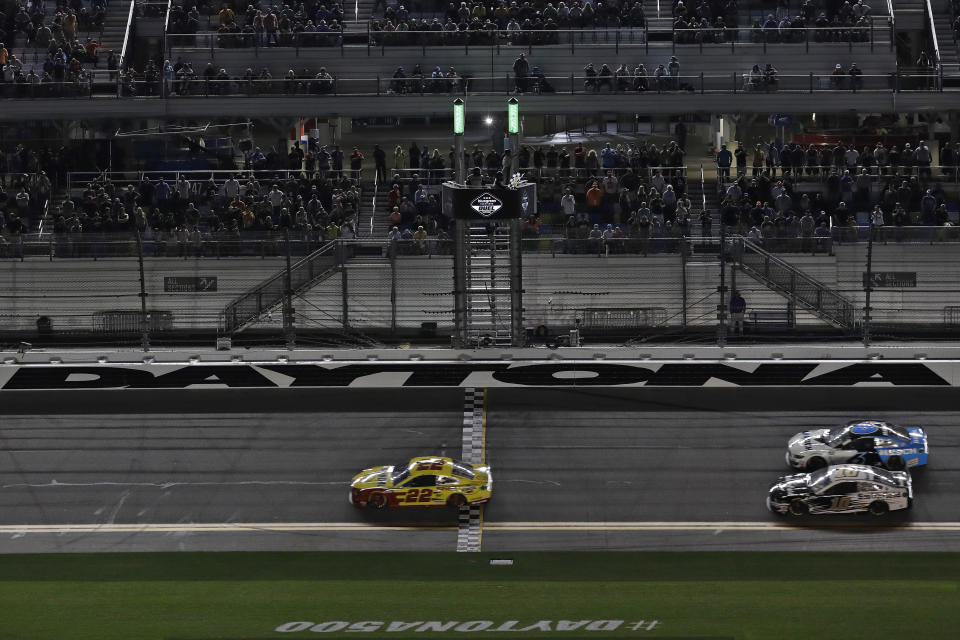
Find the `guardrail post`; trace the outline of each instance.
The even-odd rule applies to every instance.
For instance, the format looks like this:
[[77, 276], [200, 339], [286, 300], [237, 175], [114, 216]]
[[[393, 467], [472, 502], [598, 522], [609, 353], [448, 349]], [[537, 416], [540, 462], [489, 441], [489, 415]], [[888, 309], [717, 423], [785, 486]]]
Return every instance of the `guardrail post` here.
[[570, 94], [574, 94], [574, 74], [571, 73], [570, 78]]
[[814, 76], [813, 72], [809, 72], [809, 93], [813, 94], [814, 90]]
[[620, 33], [619, 28], [616, 32], [615, 45], [615, 54], [619, 54], [620, 37]]
[[377, 86], [376, 93], [378, 96], [382, 94], [380, 89], [381, 83], [380, 75], [378, 72], [376, 82], [377, 80]]
[[704, 81], [704, 72], [700, 71], [700, 94], [704, 94], [705, 90]]
[[810, 31], [809, 28], [804, 30], [805, 36], [805, 52], [809, 54], [809, 43], [810, 45], [809, 33]]

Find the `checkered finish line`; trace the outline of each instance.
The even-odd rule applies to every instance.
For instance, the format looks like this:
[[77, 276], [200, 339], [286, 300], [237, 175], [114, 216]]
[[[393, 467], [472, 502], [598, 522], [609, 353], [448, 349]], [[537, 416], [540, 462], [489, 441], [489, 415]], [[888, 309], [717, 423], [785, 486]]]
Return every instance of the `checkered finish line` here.
[[[485, 389], [465, 388], [464, 393], [462, 460], [475, 465], [483, 464], [484, 459], [484, 415]], [[460, 508], [457, 547], [457, 552], [480, 552], [481, 524], [481, 506], [464, 506]]]

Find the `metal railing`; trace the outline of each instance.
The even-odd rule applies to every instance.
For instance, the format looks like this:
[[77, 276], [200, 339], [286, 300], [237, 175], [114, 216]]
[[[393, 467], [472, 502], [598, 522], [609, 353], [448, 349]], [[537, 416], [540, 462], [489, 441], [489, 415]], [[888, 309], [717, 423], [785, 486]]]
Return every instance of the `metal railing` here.
[[811, 41], [815, 47], [827, 43], [839, 43], [848, 45], [848, 50], [852, 51], [855, 44], [868, 44], [870, 51], [874, 50], [876, 36], [872, 20], [867, 25], [850, 27], [819, 27], [772, 29], [750, 27], [746, 28], [723, 29], [707, 28], [673, 29], [674, 52], [677, 45], [698, 45], [702, 51], [704, 45], [730, 45], [731, 53], [736, 53], [737, 43], [746, 44], [762, 45], [765, 54], [768, 45], [773, 46], [784, 44], [803, 44], [809, 53]]
[[[69, 193], [78, 188], [82, 188], [93, 182], [109, 181], [117, 186], [131, 184], [135, 186], [144, 179], [157, 180], [164, 179], [173, 186], [182, 180], [188, 181], [191, 185], [199, 188], [205, 185], [212, 179], [220, 186], [226, 180], [232, 177], [237, 179], [242, 185], [251, 180], [265, 182], [282, 181], [309, 177], [305, 169], [245, 169], [241, 170], [225, 169], [199, 169], [197, 170], [166, 170], [146, 171], [138, 170], [126, 171], [66, 172], [67, 180], [66, 187]], [[347, 174], [350, 169], [344, 169], [343, 173]], [[336, 172], [328, 171], [325, 173], [332, 174]]]
[[[221, 331], [230, 334], [240, 330], [264, 314], [280, 305], [288, 293], [287, 271], [282, 271], [269, 278], [255, 288], [239, 297], [227, 305], [221, 315]], [[295, 294], [309, 287], [321, 278], [333, 271], [335, 267], [343, 261], [343, 243], [329, 242], [301, 260], [292, 265], [289, 272], [290, 293]]]
[[[435, 96], [510, 94], [518, 90], [533, 95], [553, 94], [564, 95], [658, 94], [817, 93], [887, 93], [944, 91], [943, 77], [932, 70], [901, 70], [895, 72], [852, 76], [847, 73], [776, 74], [773, 83], [748, 72], [668, 76], [616, 74], [602, 76], [577, 74], [517, 77], [509, 73], [500, 76], [414, 77], [383, 77], [379, 74], [365, 77], [269, 77], [191, 78], [146, 80], [128, 72], [120, 72], [117, 79], [105, 81], [110, 96], [116, 91], [117, 98], [157, 98], [166, 99], [227, 97], [358, 96], [404, 95]], [[105, 85], [96, 78], [114, 74], [108, 71], [94, 71], [80, 82], [0, 85], [0, 98], [44, 99], [64, 97], [89, 98], [102, 95], [97, 88]]]
[[925, 17], [928, 24], [933, 46], [933, 70], [934, 74], [938, 79], [938, 87], [941, 92], [943, 87], [941, 66], [940, 49], [937, 33], [936, 24], [934, 17], [930, 0], [924, 0], [925, 6]]
[[[412, 31], [408, 30], [388, 31], [377, 30], [368, 24], [367, 33], [368, 54], [371, 48], [385, 48], [401, 46], [428, 47], [464, 47], [465, 52], [469, 52], [471, 46], [478, 47], [502, 46], [527, 47], [530, 52], [534, 46], [569, 46], [572, 54], [578, 45], [612, 45], [618, 54], [621, 47], [643, 47], [648, 53], [650, 40], [647, 26], [629, 26], [610, 28], [561, 29], [549, 30], [513, 30], [499, 29], [443, 31]], [[663, 30], [664, 35], [670, 32]]]
[[[932, 75], [925, 73], [862, 74], [853, 79], [846, 74], [777, 74], [775, 83], [755, 84], [747, 72], [732, 72], [728, 74], [708, 74], [665, 76], [620, 75], [598, 76], [575, 74], [515, 78], [512, 73], [499, 76], [463, 76], [455, 78], [403, 77], [341, 77], [320, 79], [305, 77], [205, 79], [172, 80], [169, 94], [171, 98], [206, 98], [226, 96], [306, 96], [457, 95], [511, 94], [519, 89], [535, 95], [549, 94], [578, 95], [698, 93], [702, 94], [773, 93], [880, 93], [939, 90]], [[124, 83], [124, 96], [165, 97], [161, 80], [149, 81], [127, 78]]]
[[750, 240], [743, 238], [737, 238], [733, 240], [734, 249], [732, 251], [737, 257], [738, 263], [743, 271], [826, 321], [845, 329], [852, 330], [855, 324], [856, 308], [852, 302], [837, 292], [786, 262], [778, 258]]
[[[129, 64], [128, 55], [128, 46], [132, 47], [132, 44], [135, 37], [135, 20], [134, 16], [135, 8], [135, 1], [131, 0], [127, 20], [125, 32], [118, 65], [118, 79], [126, 70]], [[117, 97], [121, 97], [121, 85], [118, 80], [117, 87]]]
[[[754, 171], [768, 172], [771, 177], [785, 176], [797, 183], [810, 182], [824, 182], [833, 177], [842, 176], [846, 170], [854, 180], [865, 170], [872, 181], [871, 184], [877, 184], [885, 180], [900, 178], [907, 179], [914, 176], [927, 179], [956, 183], [960, 182], [960, 165], [921, 165], [914, 161], [909, 164], [857, 165], [836, 164], [824, 165], [783, 165], [782, 162], [762, 167], [747, 167], [743, 174], [748, 177], [753, 176]], [[728, 183], [737, 178], [737, 171], [732, 171]], [[855, 182], [852, 186], [853, 191], [858, 190]]]
[[[173, 232], [156, 231], [149, 228], [142, 241], [143, 255], [148, 258], [218, 258], [237, 257], [260, 259], [284, 255], [286, 250], [286, 237], [281, 231], [226, 231], [202, 232], [198, 230]], [[17, 260], [38, 259], [53, 261], [61, 259], [91, 259], [134, 257], [138, 255], [135, 231], [97, 232], [56, 232], [48, 221], [42, 232], [6, 236], [0, 244], [0, 258]], [[325, 243], [319, 237], [301, 231], [292, 233], [290, 244], [292, 256], [306, 256]]]

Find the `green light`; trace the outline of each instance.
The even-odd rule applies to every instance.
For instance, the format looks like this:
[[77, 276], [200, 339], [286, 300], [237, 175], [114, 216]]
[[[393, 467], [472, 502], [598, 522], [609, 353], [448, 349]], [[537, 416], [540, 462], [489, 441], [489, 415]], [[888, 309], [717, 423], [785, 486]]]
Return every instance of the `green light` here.
[[459, 98], [454, 101], [454, 125], [453, 123], [454, 134], [459, 135], [464, 134], [465, 124], [465, 109], [463, 100]]
[[516, 98], [511, 98], [508, 102], [508, 133], [513, 134], [519, 134], [520, 130], [519, 113], [519, 104]]

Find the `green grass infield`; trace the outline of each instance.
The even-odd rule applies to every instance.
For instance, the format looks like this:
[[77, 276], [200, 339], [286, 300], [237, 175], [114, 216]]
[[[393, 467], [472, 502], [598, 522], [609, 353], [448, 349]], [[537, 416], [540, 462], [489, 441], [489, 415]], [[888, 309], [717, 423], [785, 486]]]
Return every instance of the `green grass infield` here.
[[[228, 640], [275, 638], [599, 638], [724, 638], [778, 640], [822, 638], [960, 638], [960, 553], [781, 553], [777, 552], [615, 553], [223, 553], [0, 555], [0, 638], [20, 640]], [[514, 564], [491, 566], [491, 559], [511, 559]]]

